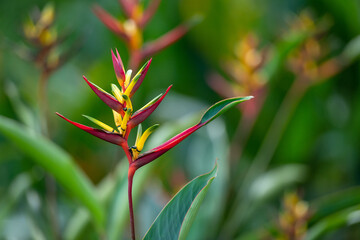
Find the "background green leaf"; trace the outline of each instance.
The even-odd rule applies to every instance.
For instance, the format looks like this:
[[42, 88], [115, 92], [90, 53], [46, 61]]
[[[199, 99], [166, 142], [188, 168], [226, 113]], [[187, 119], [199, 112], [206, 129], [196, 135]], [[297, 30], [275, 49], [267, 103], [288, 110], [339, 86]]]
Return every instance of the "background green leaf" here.
[[12, 120], [2, 116], [0, 116], [0, 132], [11, 140], [25, 153], [31, 157], [41, 166], [54, 176], [61, 185], [70, 191], [72, 195], [79, 199], [84, 206], [86, 206], [93, 216], [93, 218], [98, 227], [101, 228], [104, 220], [104, 214], [103, 209], [98, 199], [95, 194], [94, 188], [89, 180], [74, 163], [71, 157], [63, 150], [45, 138], [30, 131], [22, 125]]

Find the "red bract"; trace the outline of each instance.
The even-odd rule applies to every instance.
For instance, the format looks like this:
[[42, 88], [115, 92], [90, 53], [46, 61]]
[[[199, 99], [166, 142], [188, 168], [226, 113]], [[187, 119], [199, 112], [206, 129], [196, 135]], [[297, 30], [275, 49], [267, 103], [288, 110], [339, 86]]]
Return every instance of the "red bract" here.
[[163, 95], [154, 103], [147, 107], [143, 109], [141, 109], [134, 113], [134, 114], [129, 121], [128, 125], [132, 128], [136, 127], [138, 124], [142, 123], [145, 119], [149, 117], [151, 113], [155, 110], [162, 101], [167, 94], [170, 89], [171, 89], [172, 85], [170, 86], [169, 86], [164, 95]]
[[96, 5], [93, 9], [94, 12], [101, 21], [114, 33], [122, 38], [127, 41], [129, 40], [129, 38], [125, 32], [123, 25], [116, 19], [108, 13], [102, 8], [101, 7]]
[[139, 79], [138, 80], [134, 86], [130, 94], [130, 97], [132, 97], [137, 90], [139, 88], [143, 81], [146, 75], [150, 65], [152, 61], [152, 59], [150, 59], [146, 64], [145, 62], [145, 67], [142, 68]]
[[122, 88], [124, 88], [124, 83], [126, 76], [124, 75], [126, 75], [122, 61], [118, 52], [116, 48], [116, 51], [117, 55], [116, 57], [112, 50], [111, 51], [113, 64], [116, 76], [119, 83]]
[[83, 130], [89, 133], [94, 136], [111, 143], [118, 145], [120, 145], [126, 141], [125, 139], [118, 134], [106, 131], [106, 130], [97, 129], [80, 124], [76, 122], [72, 121], [68, 119], [62, 115], [58, 113], [56, 113], [56, 114], [70, 123]]
[[124, 110], [123, 110], [125, 106], [121, 103], [114, 97], [97, 86], [89, 81], [87, 79], [84, 75], [83, 77], [84, 79], [90, 87], [101, 100], [112, 109], [119, 113], [123, 116], [124, 114]]

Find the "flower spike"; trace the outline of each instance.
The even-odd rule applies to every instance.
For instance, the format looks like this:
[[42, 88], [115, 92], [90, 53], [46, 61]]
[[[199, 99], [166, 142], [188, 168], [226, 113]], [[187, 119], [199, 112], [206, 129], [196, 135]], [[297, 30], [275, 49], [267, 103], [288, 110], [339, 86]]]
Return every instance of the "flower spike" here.
[[175, 136], [164, 143], [147, 152], [143, 154], [139, 155], [138, 159], [133, 162], [131, 165], [137, 169], [151, 162], [165, 153], [169, 150], [174, 147], [181, 142], [190, 135], [203, 126], [204, 126], [219, 116], [230, 108], [238, 104], [238, 103], [254, 98], [251, 96], [247, 97], [243, 97], [226, 99], [215, 104], [208, 109], [202, 117], [199, 122], [199, 123], [187, 129], [181, 133]]
[[158, 106], [162, 101], [167, 94], [170, 89], [171, 89], [172, 85], [170, 86], [169, 86], [164, 95], [163, 95], [154, 103], [146, 108], [141, 109], [134, 113], [129, 122], [128, 125], [131, 129], [133, 128], [145, 120]]
[[56, 112], [56, 114], [65, 120], [79, 128], [91, 134], [92, 135], [101, 139], [117, 145], [121, 145], [127, 141], [123, 138], [123, 137], [116, 133], [109, 132], [105, 130], [97, 129], [80, 124], [76, 122], [70, 120], [66, 118], [62, 115]]
[[121, 103], [111, 95], [94, 84], [87, 80], [87, 79], [84, 75], [83, 77], [84, 79], [90, 87], [101, 100], [111, 108], [122, 115], [123, 117], [124, 113], [124, 109], [123, 111], [124, 105]]

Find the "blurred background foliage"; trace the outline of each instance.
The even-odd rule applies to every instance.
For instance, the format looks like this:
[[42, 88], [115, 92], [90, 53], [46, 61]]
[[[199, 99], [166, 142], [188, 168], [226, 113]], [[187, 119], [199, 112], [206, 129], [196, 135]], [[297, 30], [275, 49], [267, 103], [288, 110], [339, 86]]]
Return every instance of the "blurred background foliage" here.
[[[242, 0], [161, 1], [158, 11], [145, 30], [144, 39], [153, 40], [196, 14], [203, 15], [203, 21], [175, 44], [155, 55], [145, 80], [133, 100], [135, 110], [173, 84], [170, 94], [145, 124], [145, 128], [157, 122], [163, 126], [147, 143], [147, 149], [196, 122], [200, 113], [213, 103], [234, 94], [255, 95], [254, 103], [246, 102], [237, 110], [230, 111], [154, 163], [146, 182], [142, 182], [143, 193], [139, 195], [135, 212], [140, 236], [144, 234], [164, 204], [188, 181], [212, 168], [215, 159], [219, 159], [219, 175], [212, 185], [191, 231], [188, 239], [289, 239], [291, 228], [286, 223], [292, 216], [299, 225], [297, 239], [301, 239], [309, 227], [308, 239], [324, 236], [328, 239], [360, 239], [359, 222], [360, 193], [357, 187], [360, 182], [360, 104], [359, 65], [360, 41], [356, 38], [360, 33], [360, 3], [356, 0], [309, 1], [301, 0], [284, 1]], [[116, 81], [109, 50], [118, 49], [125, 63], [129, 58], [125, 45], [97, 19], [91, 9], [95, 2], [114, 16], [122, 18], [120, 6], [116, 0], [78, 1], [53, 1], [56, 11], [55, 27], [59, 34], [68, 34], [62, 46], [68, 48], [75, 44], [71, 57], [50, 76], [47, 92], [49, 109], [49, 133], [54, 142], [69, 153], [94, 184], [100, 183], [116, 167], [123, 154], [114, 146], [98, 140], [62, 121], [53, 113], [60, 112], [79, 122], [85, 122], [81, 114], [93, 116], [105, 122], [111, 122], [112, 115], [108, 108], [94, 95], [82, 80], [83, 75], [106, 90], [110, 90], [110, 83]], [[46, 173], [0, 133], [0, 221], [2, 237], [9, 239], [25, 239], [30, 233], [34, 236], [52, 236], [47, 227], [51, 209], [40, 207], [47, 202]], [[38, 84], [40, 73], [33, 63], [21, 58], [22, 48], [30, 46], [24, 39], [22, 28], [29, 15], [37, 7], [41, 10], [48, 1], [0, 1], [0, 114], [19, 121], [19, 105], [14, 104], [14, 98], [25, 102], [25, 107], [38, 112]], [[56, 199], [59, 228], [63, 230], [80, 204], [61, 184], [57, 184]], [[317, 216], [319, 209], [329, 212], [312, 221], [310, 216]], [[338, 194], [346, 199], [331, 195], [347, 189], [348, 194]], [[19, 183], [13, 183], [20, 175], [25, 179]], [[325, 219], [319, 227], [316, 222]], [[329, 200], [320, 199], [330, 195]], [[300, 215], [291, 215], [300, 210]]]

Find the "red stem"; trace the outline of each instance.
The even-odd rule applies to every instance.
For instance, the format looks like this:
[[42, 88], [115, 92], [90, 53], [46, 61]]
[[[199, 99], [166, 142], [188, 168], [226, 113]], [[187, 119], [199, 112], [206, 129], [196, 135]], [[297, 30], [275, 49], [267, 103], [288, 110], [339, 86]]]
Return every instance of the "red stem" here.
[[131, 239], [134, 240], [136, 239], [135, 234], [135, 230], [134, 217], [133, 208], [132, 191], [133, 178], [136, 170], [134, 167], [129, 167], [128, 174], [128, 193], [129, 209], [130, 215], [131, 233]]

